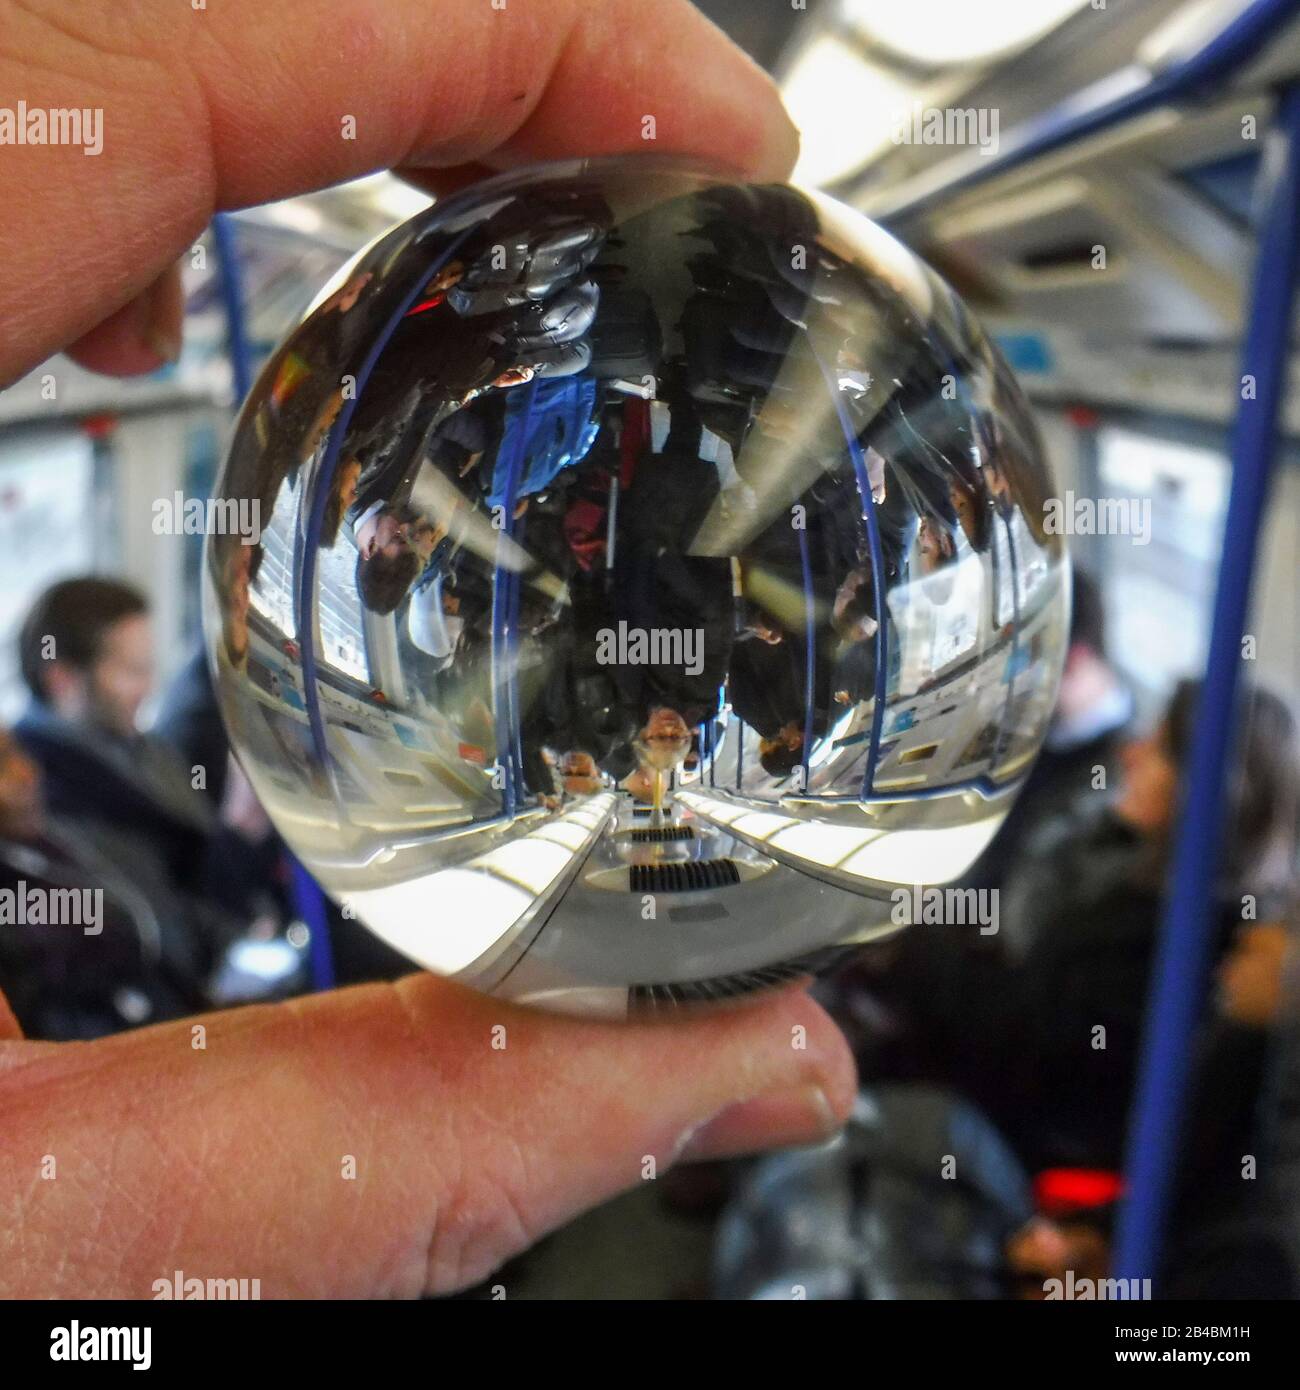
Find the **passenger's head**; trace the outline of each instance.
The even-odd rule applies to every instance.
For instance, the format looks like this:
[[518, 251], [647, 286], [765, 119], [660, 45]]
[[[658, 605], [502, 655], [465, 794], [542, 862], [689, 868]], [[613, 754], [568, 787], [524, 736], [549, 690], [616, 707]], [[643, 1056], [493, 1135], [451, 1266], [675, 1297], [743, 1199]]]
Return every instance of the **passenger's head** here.
[[599, 790], [601, 786], [599, 770], [593, 757], [589, 752], [578, 750], [570, 750], [564, 754], [560, 760], [560, 769], [565, 789], [570, 795], [583, 795], [593, 793]]
[[785, 724], [772, 738], [760, 738], [759, 745], [760, 764], [768, 775], [777, 778], [787, 776], [803, 761], [803, 732], [793, 720]]
[[[1269, 691], [1245, 685], [1239, 693], [1238, 737], [1230, 768], [1222, 823], [1225, 840], [1224, 871], [1246, 891], [1266, 891], [1289, 884], [1294, 872], [1300, 804], [1300, 758], [1295, 721], [1285, 704]], [[1115, 808], [1119, 817], [1154, 842], [1168, 842], [1177, 818], [1189, 768], [1200, 681], [1180, 681], [1157, 728], [1149, 736], [1132, 742], [1125, 748], [1123, 787]]]
[[636, 741], [636, 750], [640, 763], [665, 772], [682, 764], [691, 750], [691, 730], [680, 713], [669, 707], [659, 707], [652, 710]]
[[985, 551], [989, 546], [990, 519], [986, 493], [982, 487], [955, 480], [949, 484], [949, 498], [962, 531], [972, 549], [979, 553]]
[[39, 768], [7, 730], [0, 729], [0, 839], [26, 841], [37, 839], [44, 827], [44, 810], [43, 787]]
[[956, 555], [956, 541], [953, 533], [944, 522], [932, 516], [924, 516], [921, 520], [917, 540], [919, 570], [922, 575], [932, 574], [952, 562]]
[[152, 689], [154, 678], [154, 651], [146, 601], [134, 587], [117, 581], [97, 578], [80, 578], [57, 582], [39, 597], [22, 625], [19, 640], [21, 673], [34, 699], [72, 722], [97, 726], [119, 734], [133, 733], [139, 708]]
[[398, 512], [383, 510], [368, 518], [358, 529], [355, 536], [358, 549], [356, 583], [361, 602], [369, 610], [380, 615], [394, 612], [421, 572], [424, 560], [411, 543], [411, 522]]

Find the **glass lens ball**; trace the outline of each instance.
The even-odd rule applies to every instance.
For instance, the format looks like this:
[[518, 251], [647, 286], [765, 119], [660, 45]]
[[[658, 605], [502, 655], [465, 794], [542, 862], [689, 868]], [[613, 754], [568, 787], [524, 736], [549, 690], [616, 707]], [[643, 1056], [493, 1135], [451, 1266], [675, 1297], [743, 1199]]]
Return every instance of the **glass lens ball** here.
[[284, 840], [338, 904], [420, 965], [510, 999], [606, 1016], [724, 998], [815, 971], [932, 913], [933, 894], [960, 880], [991, 840], [1032, 762], [1051, 714], [1066, 641], [1068, 571], [1061, 539], [1044, 525], [1052, 484], [1030, 413], [1004, 361], [950, 287], [884, 231], [831, 198], [673, 160], [581, 160], [497, 177], [447, 199], [382, 237], [346, 266], [268, 363], [242, 411], [218, 489], [233, 524], [208, 542], [205, 617], [221, 706], [236, 754]]

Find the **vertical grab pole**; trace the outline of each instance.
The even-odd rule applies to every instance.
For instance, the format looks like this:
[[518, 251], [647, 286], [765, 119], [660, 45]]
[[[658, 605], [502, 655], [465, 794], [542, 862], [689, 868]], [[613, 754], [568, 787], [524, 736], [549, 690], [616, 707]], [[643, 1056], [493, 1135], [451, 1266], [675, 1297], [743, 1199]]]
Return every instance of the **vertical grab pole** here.
[[231, 366], [233, 389], [237, 410], [252, 389], [252, 356], [248, 342], [242, 276], [234, 227], [228, 215], [219, 213], [214, 216], [211, 226], [218, 265], [218, 276], [226, 329], [227, 355]]
[[1127, 1195], [1119, 1216], [1114, 1273], [1123, 1280], [1158, 1276], [1164, 1223], [1170, 1203], [1180, 1128], [1186, 1105], [1195, 1027], [1204, 991], [1213, 926], [1213, 900], [1223, 822], [1223, 796], [1230, 753], [1242, 638], [1248, 612], [1255, 555], [1277, 445], [1279, 415], [1285, 390], [1300, 246], [1300, 83], [1283, 90], [1272, 137], [1261, 171], [1261, 222], [1241, 372], [1255, 381], [1255, 397], [1240, 403], [1233, 429], [1231, 486], [1204, 684], [1199, 704], [1173, 864], [1173, 874], [1159, 941], [1126, 1158]]

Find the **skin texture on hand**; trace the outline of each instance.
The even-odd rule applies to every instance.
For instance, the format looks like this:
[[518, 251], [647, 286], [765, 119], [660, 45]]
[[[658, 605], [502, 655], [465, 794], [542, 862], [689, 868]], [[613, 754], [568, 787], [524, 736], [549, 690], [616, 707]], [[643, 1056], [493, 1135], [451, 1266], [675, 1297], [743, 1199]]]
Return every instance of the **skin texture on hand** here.
[[[177, 1269], [194, 1278], [259, 1278], [264, 1297], [406, 1295], [463, 1288], [566, 1218], [683, 1160], [821, 1139], [848, 1113], [856, 1081], [841, 1035], [808, 997], [792, 990], [715, 1015], [617, 1026], [523, 1011], [424, 975], [270, 1006], [251, 1007], [78, 1045], [25, 1042], [0, 998], [0, 1295], [141, 1297]], [[183, 306], [176, 263], [219, 209], [240, 208], [396, 165], [434, 191], [535, 160], [634, 150], [701, 155], [761, 180], [787, 177], [798, 141], [767, 78], [683, 0], [508, 0], [505, 9], [457, 0], [216, 0], [203, 10], [168, 0], [0, 0], [0, 102], [32, 108], [103, 108], [103, 153], [67, 146], [0, 146], [0, 385], [14, 380], [62, 347], [93, 369], [129, 374], [153, 369], [178, 350]]]
[[668, 1023], [589, 1023], [517, 1008], [423, 974], [390, 985], [366, 986], [163, 1025], [83, 1045], [0, 1042], [0, 1296], [151, 1298], [153, 1280], [172, 1276], [260, 1279], [263, 1297], [413, 1296], [471, 1285], [565, 1219], [641, 1181], [659, 1178], [677, 1158], [719, 1157], [777, 1143], [814, 1142], [830, 1133], [853, 1101], [854, 1070], [839, 1032], [808, 996], [793, 990], [735, 1010]]

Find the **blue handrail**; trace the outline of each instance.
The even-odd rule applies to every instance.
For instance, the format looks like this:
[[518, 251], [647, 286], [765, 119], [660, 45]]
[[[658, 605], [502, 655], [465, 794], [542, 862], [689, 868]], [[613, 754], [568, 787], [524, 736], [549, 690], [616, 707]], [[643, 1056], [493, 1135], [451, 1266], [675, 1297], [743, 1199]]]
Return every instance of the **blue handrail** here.
[[810, 762], [814, 724], [816, 650], [816, 622], [815, 599], [806, 526], [796, 528], [800, 553], [801, 577], [804, 599], [805, 645], [804, 707], [802, 756], [803, 776], [803, 789], [807, 789], [810, 783], [811, 771]]
[[[1300, 97], [1293, 86], [1283, 93], [1277, 116], [1286, 158], [1261, 174], [1270, 181], [1256, 264], [1242, 370], [1256, 379], [1255, 399], [1241, 402], [1234, 428], [1232, 482], [1206, 669], [1157, 956], [1126, 1159], [1126, 1195], [1116, 1235], [1115, 1271], [1123, 1279], [1154, 1278], [1158, 1270], [1178, 1137], [1187, 1099], [1192, 1040], [1206, 980], [1213, 922], [1212, 909], [1241, 646], [1267, 486], [1277, 453], [1278, 422], [1289, 352], [1288, 330], [1296, 293], [1297, 237], [1300, 232]], [[1255, 0], [1200, 50], [1156, 75], [1134, 68], [1087, 89], [1012, 132], [997, 155], [960, 157], [870, 203], [871, 214], [895, 227], [1001, 175], [1170, 103], [1208, 93], [1253, 60], [1300, 14], [1300, 0]]]
[[234, 225], [227, 214], [217, 214], [212, 221], [212, 232], [217, 261], [218, 279], [225, 320], [228, 358], [230, 362], [236, 406], [242, 405], [252, 387], [252, 355], [247, 333], [242, 274]]
[[861, 790], [861, 799], [870, 801], [874, 792], [874, 778], [878, 760], [887, 690], [887, 604], [885, 600], [886, 570], [875, 501], [865, 457], [841, 395], [837, 381], [827, 364], [818, 356], [817, 361], [843, 432], [854, 470], [867, 536], [873, 592], [873, 601], [877, 626], [874, 636], [875, 666], [870, 741]]
[[1127, 1157], [1128, 1197], [1120, 1213], [1115, 1259], [1117, 1278], [1141, 1279], [1157, 1277], [1163, 1224], [1171, 1197], [1179, 1134], [1185, 1107], [1197, 1015], [1203, 1004], [1214, 925], [1213, 907], [1224, 822], [1224, 792], [1230, 756], [1242, 647], [1257, 547], [1271, 474], [1278, 454], [1278, 425], [1287, 372], [1290, 331], [1300, 269], [1300, 86], [1286, 89], [1277, 114], [1281, 159], [1265, 162], [1266, 194], [1241, 374], [1255, 380], [1255, 397], [1239, 405], [1232, 446], [1232, 478], [1204, 684], [1200, 696], [1169, 892], [1160, 939]]

